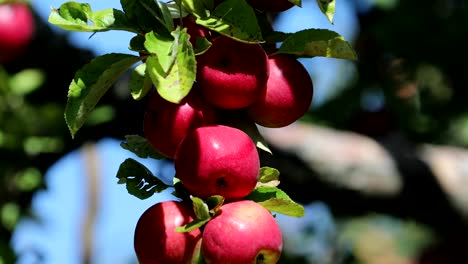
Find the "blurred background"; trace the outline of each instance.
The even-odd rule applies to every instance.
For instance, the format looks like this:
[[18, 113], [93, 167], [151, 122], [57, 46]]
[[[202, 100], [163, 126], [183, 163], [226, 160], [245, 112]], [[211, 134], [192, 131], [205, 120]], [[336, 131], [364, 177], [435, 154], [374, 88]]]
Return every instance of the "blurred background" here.
[[[295, 7], [273, 18], [276, 31], [291, 32], [307, 28], [328, 28], [339, 33], [355, 47], [359, 60], [355, 61], [321, 58], [301, 59], [314, 81], [314, 101], [309, 113], [299, 122], [283, 129], [261, 129], [275, 155], [261, 153], [262, 165], [275, 167], [281, 171], [281, 188], [306, 207], [306, 217], [300, 218], [276, 215], [286, 238], [281, 263], [306, 263], [329, 264], [340, 263], [389, 264], [468, 263], [468, 140], [467, 67], [468, 51], [464, 42], [468, 33], [468, 8], [464, 0], [336, 0], [336, 12], [333, 25], [320, 13], [315, 0], [303, 0], [303, 8]], [[58, 7], [65, 1], [51, 0], [33, 0], [29, 2], [34, 17], [34, 34], [31, 41], [15, 59], [0, 62], [0, 263], [136, 263], [132, 238], [136, 222], [145, 209], [157, 202], [173, 198], [170, 189], [143, 201], [128, 194], [124, 186], [117, 184], [116, 172], [121, 162], [130, 156], [141, 162], [169, 183], [174, 173], [171, 161], [142, 160], [120, 147], [125, 135], [141, 133], [145, 101], [133, 101], [127, 89], [128, 75], [119, 80], [103, 98], [89, 120], [72, 140], [63, 117], [69, 83], [78, 69], [95, 56], [112, 52], [129, 53], [128, 42], [132, 35], [124, 32], [110, 32], [94, 34], [66, 32], [46, 23], [52, 7]], [[89, 1], [93, 9], [120, 8], [119, 0]]]

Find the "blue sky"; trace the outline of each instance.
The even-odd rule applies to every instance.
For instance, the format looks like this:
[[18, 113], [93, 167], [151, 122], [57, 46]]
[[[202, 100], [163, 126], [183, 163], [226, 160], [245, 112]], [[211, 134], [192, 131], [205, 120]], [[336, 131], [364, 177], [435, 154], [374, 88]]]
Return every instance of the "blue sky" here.
[[[45, 254], [45, 263], [81, 263], [79, 243], [81, 238], [80, 223], [84, 211], [87, 191], [82, 161], [83, 157], [79, 149], [65, 156], [46, 173], [46, 180], [49, 190], [38, 192], [33, 201], [33, 210], [37, 215], [39, 221], [23, 220], [14, 234], [13, 245], [18, 252], [28, 252], [32, 249], [36, 249]], [[133, 231], [138, 218], [146, 208], [159, 201], [170, 199], [170, 190], [145, 200], [140, 200], [128, 194], [123, 185], [118, 185], [115, 176], [121, 162], [130, 157], [137, 159], [157, 173], [170, 178], [173, 174], [173, 168], [157, 161], [143, 160], [120, 148], [119, 141], [112, 139], [104, 139], [95, 145], [100, 161], [100, 205], [95, 230], [93, 263], [134, 263], [135, 259], [133, 249]], [[352, 41], [356, 33], [356, 19], [349, 1], [338, 1], [335, 24], [331, 25], [319, 11], [314, 1], [304, 1], [303, 9], [295, 7], [282, 15], [275, 26], [278, 31], [290, 32], [307, 28], [328, 28], [341, 34], [348, 40]], [[316, 103], [323, 101], [332, 90], [339, 86], [340, 82], [346, 81], [353, 69], [349, 61], [315, 58], [313, 59], [301, 60], [308, 69], [314, 81], [314, 95]], [[115, 31], [111, 32], [99, 33], [90, 38], [91, 33], [70, 33], [70, 41], [78, 46], [91, 49], [98, 55], [112, 52], [133, 53], [127, 49], [128, 43], [133, 34]], [[58, 8], [65, 1], [59, 0], [32, 0], [33, 6], [45, 21], [49, 15], [51, 6]], [[120, 10], [120, 2], [116, 0], [101, 0], [97, 1], [89, 1], [94, 11], [112, 7]], [[291, 222], [297, 227], [309, 218], [291, 220], [289, 217], [279, 217], [280, 222]], [[35, 263], [32, 254], [27, 254], [18, 263]]]

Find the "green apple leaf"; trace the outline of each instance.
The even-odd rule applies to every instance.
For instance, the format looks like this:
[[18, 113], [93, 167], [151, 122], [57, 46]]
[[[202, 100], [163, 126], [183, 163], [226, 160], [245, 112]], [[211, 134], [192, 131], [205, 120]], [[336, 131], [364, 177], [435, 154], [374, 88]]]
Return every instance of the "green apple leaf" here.
[[197, 197], [192, 196], [190, 197], [191, 199], [193, 204], [193, 208], [196, 218], [200, 220], [208, 219], [212, 218], [210, 217], [208, 205], [201, 199]]
[[155, 150], [151, 145], [146, 138], [138, 135], [126, 135], [125, 137], [125, 141], [120, 144], [122, 148], [132, 152], [133, 153], [139, 157], [142, 158], [165, 159], [165, 156], [162, 155]]
[[207, 18], [210, 16], [210, 12], [214, 7], [214, 0], [181, 0], [182, 8], [188, 12], [198, 17], [203, 18]]
[[140, 100], [145, 97], [146, 94], [150, 91], [152, 87], [152, 83], [151, 79], [146, 73], [146, 65], [147, 64], [143, 63], [139, 65], [132, 71], [129, 83], [129, 87], [131, 94], [132, 98], [136, 100]]
[[163, 72], [161, 73], [165, 76], [168, 74], [170, 69], [174, 63], [176, 59], [177, 54], [177, 50], [174, 51], [174, 38], [171, 37], [169, 38], [164, 37], [153, 32], [150, 32], [145, 35], [145, 40], [144, 45], [147, 51], [153, 56], [157, 58], [157, 61], [161, 67]]
[[335, 11], [335, 0], [317, 0], [317, 3], [319, 7], [322, 12], [327, 18], [332, 25]]
[[210, 216], [213, 216], [217, 215], [221, 207], [224, 203], [225, 199], [223, 196], [217, 195], [213, 195], [215, 196], [211, 196], [206, 199], [206, 204], [208, 205]]
[[174, 27], [171, 13], [166, 3], [156, 0], [121, 0], [121, 5], [129, 21], [139, 26], [142, 32], [147, 32], [154, 31], [161, 35], [169, 36]]
[[138, 32], [137, 27], [127, 19], [126, 15], [122, 11], [114, 9], [108, 9], [97, 11], [93, 11], [88, 3], [66, 2], [57, 9], [53, 8], [49, 16], [48, 21], [53, 24], [63, 29], [71, 31], [90, 32], [99, 32], [113, 30], [123, 30], [131, 32]]
[[[192, 45], [190, 44], [188, 35], [185, 28], [178, 27], [172, 34], [174, 39], [170, 47], [166, 45], [160, 48], [155, 48], [155, 41], [160, 39], [148, 36], [144, 46], [153, 54], [147, 58], [146, 65], [146, 71], [150, 76], [154, 86], [162, 97], [167, 100], [174, 103], [179, 103], [190, 91], [196, 78], [196, 60]], [[160, 42], [165, 44], [165, 42]]]
[[135, 35], [130, 41], [129, 46], [129, 50], [135, 51], [138, 52], [147, 52], [147, 51], [144, 45], [145, 40], [145, 36], [141, 35]]
[[204, 26], [223, 35], [248, 43], [263, 43], [261, 28], [258, 24], [254, 9], [244, 0], [224, 0], [214, 10], [209, 17], [205, 18], [201, 17], [196, 20], [197, 24]]
[[208, 206], [203, 200], [197, 197], [191, 196], [190, 197], [191, 201], [192, 199], [193, 208], [196, 218], [191, 222], [183, 226], [175, 228], [177, 232], [189, 232], [198, 228], [199, 228], [205, 224], [210, 220], [211, 220], [211, 217]]
[[158, 193], [163, 191], [170, 186], [169, 186], [164, 183], [159, 179], [152, 174], [150, 170], [140, 163], [134, 159], [128, 158], [121, 164], [117, 172], [118, 184], [126, 184], [126, 186], [128, 193], [140, 199], [145, 199], [151, 197], [154, 193]]
[[180, 6], [177, 2], [182, 1], [180, 0], [175, 0], [177, 1], [173, 1], [169, 2], [166, 4], [170, 12], [173, 19], [183, 18], [189, 14], [187, 11], [182, 8], [180, 8]]
[[279, 185], [279, 177], [280, 173], [277, 169], [269, 167], [261, 167], [259, 173], [259, 180], [257, 184], [257, 187], [262, 186], [275, 187]]
[[295, 202], [283, 191], [276, 187], [261, 186], [256, 188], [252, 193], [248, 195], [245, 199], [252, 200], [260, 204], [270, 211], [296, 217], [300, 217], [304, 216], [304, 210], [303, 206]]
[[68, 99], [65, 111], [65, 119], [72, 136], [72, 138], [84, 123], [100, 99], [108, 90], [116, 80], [134, 64], [140, 60], [139, 56], [135, 56], [126, 54], [110, 53], [95, 58], [75, 73], [74, 78], [69, 86]]
[[204, 53], [205, 52], [211, 47], [212, 43], [205, 38], [203, 37], [197, 37], [195, 45], [194, 50], [195, 55], [199, 55]]
[[324, 29], [307, 29], [305, 30], [299, 31], [288, 36], [281, 45], [278, 53], [282, 53], [293, 54], [300, 57], [313, 57], [317, 56], [335, 58], [356, 60], [357, 56], [351, 45], [340, 35], [336, 32]]

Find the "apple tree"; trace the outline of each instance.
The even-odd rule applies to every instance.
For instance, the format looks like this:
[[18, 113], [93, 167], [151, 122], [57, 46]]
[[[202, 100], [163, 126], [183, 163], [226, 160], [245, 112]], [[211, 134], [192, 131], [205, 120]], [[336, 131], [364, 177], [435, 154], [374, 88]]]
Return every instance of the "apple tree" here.
[[[66, 2], [52, 10], [48, 22], [66, 30], [84, 32], [103, 32], [113, 30], [124, 30], [135, 34], [128, 46], [135, 55], [112, 53], [96, 57], [77, 71], [69, 86], [65, 115], [65, 120], [72, 137], [76, 136], [109, 89], [125, 72], [132, 71], [128, 89], [133, 99], [146, 107], [146, 115], [133, 117], [144, 119], [144, 132], [127, 135], [121, 146], [143, 158], [173, 159], [176, 172], [172, 186], [166, 185], [145, 166], [130, 158], [121, 163], [117, 176], [120, 184], [124, 184], [130, 194], [145, 199], [171, 186], [180, 201], [158, 203], [142, 215], [135, 231], [135, 249], [140, 263], [277, 263], [282, 251], [282, 236], [272, 212], [300, 218], [304, 213], [303, 207], [291, 199], [279, 186], [280, 173], [277, 169], [260, 165], [259, 152], [272, 153], [257, 126], [279, 128], [290, 124], [302, 117], [309, 109], [313, 95], [313, 82], [297, 58], [325, 57], [355, 60], [356, 55], [352, 47], [341, 35], [329, 30], [312, 28], [292, 33], [276, 32], [271, 23], [271, 13], [286, 12], [294, 6], [301, 6], [301, 1], [185, 0], [168, 2], [148, 0], [131, 1], [121, 0], [121, 9], [93, 10], [89, 3]], [[336, 1], [317, 1], [318, 7], [332, 23]], [[246, 235], [251, 235], [254, 242], [248, 250], [241, 250]], [[148, 247], [148, 242], [164, 240], [164, 247]], [[216, 247], [225, 242], [227, 251]], [[181, 252], [180, 243], [184, 245]]]

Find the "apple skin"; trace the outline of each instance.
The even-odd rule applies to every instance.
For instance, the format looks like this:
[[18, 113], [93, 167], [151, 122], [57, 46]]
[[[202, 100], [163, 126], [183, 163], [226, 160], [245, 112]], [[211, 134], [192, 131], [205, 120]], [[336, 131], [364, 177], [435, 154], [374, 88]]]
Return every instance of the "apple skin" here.
[[282, 234], [280, 228], [275, 219], [270, 212], [260, 205], [250, 200], [243, 200], [225, 204], [221, 208], [221, 213], [209, 221], [205, 226], [202, 237], [202, 252], [207, 264], [223, 263], [224, 264], [257, 264], [255, 263], [270, 264], [277, 263], [282, 251]]
[[181, 202], [175, 201], [165, 201], [156, 204], [147, 209], [141, 216], [138, 221], [135, 229], [134, 238], [134, 247], [138, 260], [140, 264], [154, 264], [161, 263], [168, 264], [195, 263], [195, 259], [199, 256], [201, 233], [200, 229], [196, 229], [189, 232], [176, 232], [174, 228], [190, 223], [195, 217], [194, 213], [190, 206]]
[[313, 93], [313, 83], [308, 72], [300, 62], [293, 56], [286, 54], [279, 54], [269, 57], [269, 70], [270, 68], [269, 78], [265, 89], [259, 99], [248, 108], [248, 112], [251, 118], [258, 124], [265, 127], [275, 128], [287, 126], [303, 116], [309, 109], [312, 101]]
[[0, 4], [0, 64], [8, 63], [20, 57], [33, 38], [35, 29], [35, 21], [29, 6], [23, 3], [9, 3], [5, 4]]
[[258, 180], [258, 175], [260, 167], [259, 155], [255, 145], [251, 138], [241, 130], [232, 127], [221, 125], [199, 127], [187, 135], [180, 144], [175, 156], [174, 163], [176, 175], [189, 192], [193, 195], [200, 198], [205, 199], [213, 195], [222, 195], [227, 201], [243, 198], [252, 192], [255, 187]]
[[274, 12], [276, 13], [285, 11], [293, 7], [294, 5], [293, 3], [287, 0], [248, 0], [252, 7], [262, 11]]
[[253, 103], [260, 95], [264, 89], [268, 78], [268, 57], [262, 47], [258, 44], [248, 44], [237, 41], [225, 36], [220, 36], [212, 39], [212, 46], [204, 53], [197, 57], [197, 81], [204, 97], [213, 105], [223, 109], [238, 109], [246, 107]]
[[184, 137], [191, 131], [198, 127], [208, 125], [216, 125], [217, 113], [216, 109], [206, 102], [202, 96], [195, 91], [191, 91], [179, 104], [172, 103], [162, 98], [157, 92], [153, 92], [150, 96], [144, 118], [144, 124], [143, 129], [145, 137], [154, 148], [160, 153], [169, 158], [173, 159], [175, 155], [177, 148]]

